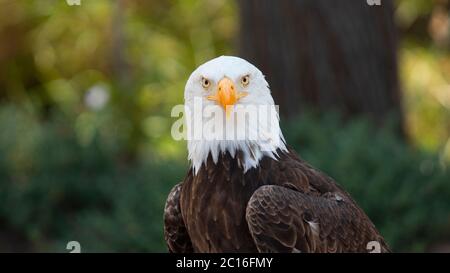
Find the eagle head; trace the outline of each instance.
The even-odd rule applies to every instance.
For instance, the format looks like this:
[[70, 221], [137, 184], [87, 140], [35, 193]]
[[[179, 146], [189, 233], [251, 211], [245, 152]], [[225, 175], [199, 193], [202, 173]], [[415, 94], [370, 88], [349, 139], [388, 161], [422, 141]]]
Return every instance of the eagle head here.
[[239, 156], [239, 162], [244, 172], [258, 165], [261, 158], [267, 156], [276, 159], [278, 151], [286, 151], [285, 141], [279, 126], [279, 115], [268, 85], [261, 71], [249, 62], [241, 58], [230, 56], [220, 56], [201, 65], [191, 74], [186, 84], [184, 96], [185, 102], [185, 111], [189, 157], [195, 173], [206, 163], [208, 156], [212, 156], [213, 162], [217, 163], [220, 154], [228, 152], [233, 158]]

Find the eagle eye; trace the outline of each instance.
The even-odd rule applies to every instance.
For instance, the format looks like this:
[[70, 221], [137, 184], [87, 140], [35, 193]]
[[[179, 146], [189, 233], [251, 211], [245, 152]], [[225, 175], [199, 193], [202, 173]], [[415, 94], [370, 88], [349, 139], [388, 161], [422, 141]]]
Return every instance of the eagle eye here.
[[241, 83], [244, 87], [248, 85], [250, 81], [250, 76], [248, 75], [246, 75], [241, 78]]
[[201, 81], [203, 88], [207, 89], [210, 85], [212, 83], [206, 78], [202, 77]]

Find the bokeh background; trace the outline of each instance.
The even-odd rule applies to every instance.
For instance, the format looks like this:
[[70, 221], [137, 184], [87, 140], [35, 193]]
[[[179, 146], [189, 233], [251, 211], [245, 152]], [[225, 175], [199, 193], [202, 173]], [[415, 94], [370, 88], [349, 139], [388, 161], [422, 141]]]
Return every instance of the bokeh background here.
[[394, 251], [450, 251], [450, 37], [449, 2], [445, 0], [381, 0], [381, 6], [369, 6], [366, 0], [300, 0], [286, 1], [164, 0], [81, 0], [81, 6], [70, 6], [63, 0], [30, 1], [26, 0], [0, 0], [0, 252], [66, 252], [67, 241], [78, 240], [84, 252], [165, 252], [162, 218], [165, 199], [172, 186], [182, 180], [188, 167], [185, 142], [175, 142], [169, 133], [175, 119], [170, 116], [171, 107], [182, 102], [185, 81], [197, 65], [222, 54], [243, 56], [254, 63], [266, 74], [282, 115], [282, 126], [288, 141], [302, 157], [334, 178], [350, 192], [375, 223]]

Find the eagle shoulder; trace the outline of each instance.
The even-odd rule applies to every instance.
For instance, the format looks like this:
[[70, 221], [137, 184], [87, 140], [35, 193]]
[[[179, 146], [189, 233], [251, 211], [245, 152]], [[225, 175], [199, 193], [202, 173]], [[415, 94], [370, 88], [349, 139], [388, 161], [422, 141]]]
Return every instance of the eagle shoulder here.
[[[280, 185], [265, 185], [258, 188], [251, 197], [246, 207], [246, 218], [251, 236], [252, 236], [259, 252], [367, 252], [367, 243], [371, 241], [379, 241], [382, 252], [390, 252], [383, 238], [379, 234], [370, 220], [351, 198], [327, 177], [320, 175], [313, 177], [303, 172], [303, 175], [293, 176], [308, 180], [301, 183], [294, 181]], [[309, 189], [304, 188], [305, 183], [309, 185]], [[314, 188], [315, 183], [319, 188]]]
[[180, 198], [182, 186], [182, 182], [173, 187], [169, 194], [165, 205], [164, 216], [164, 237], [170, 253], [189, 253], [193, 252], [193, 247], [184, 222], [181, 211], [180, 204]]

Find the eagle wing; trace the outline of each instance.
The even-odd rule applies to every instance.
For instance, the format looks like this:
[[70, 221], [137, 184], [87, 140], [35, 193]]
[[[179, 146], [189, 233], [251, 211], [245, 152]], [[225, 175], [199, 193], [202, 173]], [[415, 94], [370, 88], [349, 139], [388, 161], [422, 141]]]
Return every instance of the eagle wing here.
[[169, 194], [165, 205], [164, 222], [164, 236], [170, 253], [189, 253], [193, 252], [193, 247], [184, 223], [182, 216], [180, 206], [181, 182], [173, 187]]
[[348, 197], [340, 193], [328, 193], [324, 195], [309, 195], [291, 188], [273, 185], [266, 185], [257, 189], [249, 200], [246, 210], [246, 218], [250, 232], [260, 252], [370, 252], [367, 248], [370, 241], [376, 241], [370, 244], [379, 244], [379, 252], [389, 252], [389, 249], [371, 222], [361, 209]]

